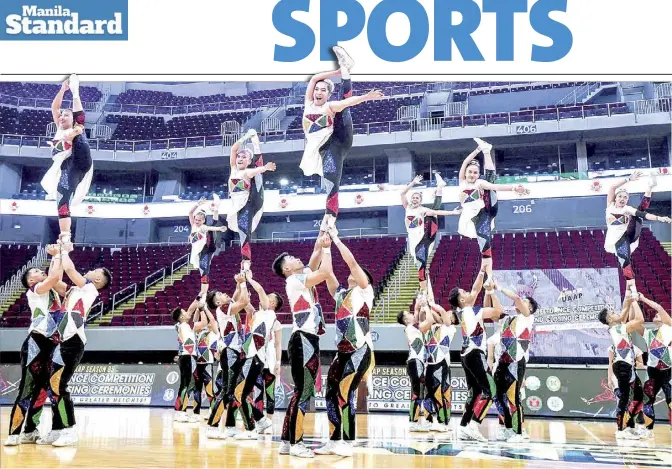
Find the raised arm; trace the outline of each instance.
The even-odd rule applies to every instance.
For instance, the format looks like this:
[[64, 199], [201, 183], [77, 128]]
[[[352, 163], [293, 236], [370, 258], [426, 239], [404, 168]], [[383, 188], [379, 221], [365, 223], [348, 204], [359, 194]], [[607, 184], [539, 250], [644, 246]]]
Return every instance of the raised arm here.
[[630, 320], [626, 323], [626, 332], [629, 333], [640, 329], [644, 324], [644, 319], [642, 311], [638, 303], [633, 301], [630, 308], [634, 309], [634, 318]]
[[459, 173], [459, 182], [466, 180], [466, 170], [469, 165], [477, 155], [481, 152], [480, 146], [473, 151], [466, 157], [461, 166]]
[[471, 294], [472, 297], [474, 301], [482, 289], [483, 287], [485, 273], [484, 269], [482, 269], [477, 276], [477, 277], [472, 287]]
[[61, 107], [64, 94], [69, 88], [68, 85], [68, 79], [62, 83], [61, 88], [52, 102], [51, 107], [53, 122], [58, 126], [61, 113]]
[[385, 96], [381, 91], [377, 90], [369, 91], [366, 95], [356, 96], [352, 96], [348, 98], [338, 101], [327, 103], [332, 112], [335, 113], [341, 112], [345, 109], [359, 104], [368, 101], [381, 99]]
[[205, 198], [201, 198], [197, 203], [195, 206], [193, 206], [189, 213], [189, 219], [191, 227], [193, 227], [195, 220], [195, 214], [199, 208], [206, 200]]
[[265, 173], [267, 171], [276, 171], [276, 164], [273, 162], [269, 162], [262, 166], [255, 168], [245, 169], [245, 176], [249, 178], [249, 179], [253, 179], [256, 175]]
[[655, 302], [645, 297], [640, 293], [639, 299], [655, 310], [660, 316], [662, 322], [668, 326], [672, 326], [672, 319], [669, 314], [662, 306]]
[[243, 282], [239, 283], [240, 289], [240, 294], [238, 298], [231, 306], [231, 313], [234, 314], [238, 313], [244, 309], [249, 303], [249, 293], [243, 277]]
[[65, 272], [73, 283], [78, 287], [82, 287], [86, 284], [87, 280], [77, 271], [72, 261], [67, 253], [63, 252], [61, 256], [63, 268]]
[[331, 243], [331, 238], [326, 234], [321, 237], [322, 248], [322, 260], [318, 271], [309, 273], [306, 277], [305, 286], [309, 288], [313, 287], [327, 280], [328, 277], [333, 274], [332, 259], [330, 247]]
[[369, 279], [364, 271], [354, 258], [354, 256], [347, 246], [340, 240], [335, 229], [330, 229], [329, 234], [333, 242], [337, 247], [344, 261], [346, 262], [355, 281], [360, 288], [366, 288], [369, 284]]
[[515, 192], [519, 194], [526, 194], [530, 192], [521, 184], [515, 185], [497, 184], [491, 183], [485, 180], [478, 180], [479, 184], [483, 189], [488, 190], [493, 190], [503, 192]]
[[461, 209], [459, 206], [453, 210], [449, 211], [443, 210], [439, 210], [427, 209], [425, 213], [426, 213], [426, 216], [430, 216], [434, 217], [439, 216], [443, 216], [460, 215], [461, 213]]
[[515, 293], [505, 288], [498, 288], [502, 293], [513, 301], [515, 306], [522, 315], [526, 316], [530, 316], [530, 311], [528, 306], [522, 299], [522, 298]]
[[322, 236], [318, 235], [314, 247], [314, 249], [309, 260], [308, 267], [313, 271], [317, 271], [318, 267], [319, 268], [322, 257], [322, 242], [321, 237]]
[[263, 287], [257, 281], [253, 279], [253, 275], [251, 271], [246, 274], [247, 280], [257, 294], [259, 298], [260, 308], [264, 310], [269, 309], [269, 300], [267, 295]]
[[608, 206], [615, 202], [615, 198], [616, 190], [627, 183], [639, 179], [642, 175], [641, 171], [636, 171], [626, 178], [620, 179], [615, 183], [610, 186], [608, 191], [607, 198], [607, 206]]
[[430, 330], [431, 327], [435, 322], [434, 316], [432, 312], [426, 310], [425, 318], [426, 319], [419, 324], [419, 329], [423, 334]]
[[[201, 313], [201, 309], [195, 306], [193, 320], [194, 324], [193, 328], [194, 332], [200, 332], [208, 326], [208, 319], [206, 315]], [[189, 311], [192, 307], [190, 304]], [[198, 302], [196, 302], [196, 306], [198, 306]]]
[[482, 308], [482, 315], [484, 319], [499, 319], [503, 313], [503, 308], [501, 302], [498, 297], [494, 293], [494, 288], [485, 293], [490, 296], [490, 300], [492, 301], [492, 307], [486, 307]]
[[47, 278], [42, 282], [36, 285], [35, 292], [39, 295], [46, 293], [56, 286], [62, 279], [64, 272], [62, 262], [62, 256], [58, 247], [59, 246], [51, 245], [47, 247], [47, 252], [53, 256], [51, 261]]
[[619, 322], [623, 323], [627, 323], [630, 313], [630, 306], [631, 306], [633, 302], [633, 297], [631, 296], [627, 296], [629, 297], [626, 297], [623, 303], [622, 310], [620, 315]]
[[316, 86], [318, 82], [333, 78], [340, 75], [340, 70], [334, 70], [336, 71], [325, 72], [314, 75], [309, 82], [306, 92], [305, 98], [304, 102], [307, 103], [313, 101], [313, 93]]
[[203, 310], [207, 318], [208, 322], [208, 326], [212, 332], [218, 333], [218, 324], [216, 319], [210, 311], [206, 306]]
[[401, 195], [402, 206], [406, 209], [408, 204], [407, 195], [410, 190], [416, 185], [420, 184], [423, 180], [423, 176], [422, 175], [418, 175], [402, 190]]

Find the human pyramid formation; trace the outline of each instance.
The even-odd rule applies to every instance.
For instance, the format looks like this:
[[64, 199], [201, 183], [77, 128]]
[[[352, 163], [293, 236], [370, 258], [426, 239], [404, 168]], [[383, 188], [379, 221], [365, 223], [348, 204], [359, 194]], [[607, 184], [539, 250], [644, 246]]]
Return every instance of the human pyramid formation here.
[[[400, 311], [397, 321], [405, 327], [409, 348], [407, 367], [412, 386], [410, 430], [447, 432], [451, 413], [450, 346], [459, 323], [462, 333], [461, 362], [466, 375], [469, 394], [457, 437], [464, 440], [487, 441], [478, 429], [494, 400], [502, 425], [497, 438], [514, 444], [526, 441], [521, 394], [537, 302], [529, 295], [499, 287], [493, 275], [492, 238], [499, 190], [527, 194], [526, 187], [497, 184], [491, 144], [476, 138], [478, 146], [464, 161], [459, 174], [460, 208], [450, 211], [441, 210], [443, 180], [438, 173], [433, 208], [422, 207], [422, 193], [406, 194], [423, 179], [418, 176], [401, 192], [410, 250], [416, 260], [420, 290], [414, 312]], [[355, 63], [341, 47], [334, 47], [340, 70], [314, 75], [307, 88], [303, 120], [306, 144], [300, 167], [306, 175], [320, 174], [328, 189], [326, 210], [308, 266], [289, 253], [282, 253], [271, 266], [276, 274], [286, 280], [286, 295], [294, 319], [287, 351], [294, 389], [284, 420], [279, 453], [311, 459], [315, 453], [351, 456], [356, 433], [355, 390], [375, 366], [368, 316], [373, 306], [373, 279], [339, 238], [335, 223], [339, 210], [338, 193], [344, 160], [352, 146], [353, 128], [349, 107], [384, 97], [379, 90], [353, 97], [350, 71]], [[209, 401], [207, 438], [253, 440], [272, 427], [275, 381], [280, 372], [282, 329], [275, 315], [285, 301], [280, 293], [267, 293], [253, 275], [250, 239], [263, 213], [263, 172], [276, 170], [275, 163], [264, 164], [258, 135], [251, 129], [231, 148], [229, 190], [233, 208], [227, 216], [227, 227], [218, 220], [219, 201], [215, 199], [212, 224], [207, 224], [201, 201], [190, 211], [191, 264], [201, 272], [201, 290], [187, 310], [178, 307], [172, 312], [178, 335], [180, 386], [175, 404], [175, 421], [198, 422], [203, 388]], [[54, 140], [54, 164], [42, 183], [57, 201], [61, 234], [57, 243], [47, 249], [53, 257], [49, 274], [33, 268], [23, 276], [34, 320], [22, 351], [23, 376], [10, 421], [9, 445], [34, 442], [62, 446], [76, 444], [74, 410], [66, 386], [83, 353], [85, 319], [99, 289], [110, 285], [110, 272], [101, 268], [80, 276], [72, 265], [69, 209], [87, 194], [93, 168], [83, 126], [77, 78], [72, 75], [51, 106], [59, 129]], [[617, 256], [629, 286], [622, 315], [603, 311], [599, 319], [611, 326], [610, 333], [614, 342], [613, 373], [618, 378], [619, 402], [618, 438], [629, 438], [637, 405], [627, 408], [632, 372], [631, 332], [642, 326], [641, 311], [635, 300], [641, 299], [659, 310], [655, 331], [643, 333], [649, 348], [649, 384], [643, 414], [649, 430], [653, 425], [653, 400], [662, 386], [669, 404], [670, 351], [672, 335], [667, 312], [637, 293], [630, 256], [637, 246], [642, 218], [670, 223], [670, 219], [646, 213], [655, 179], [637, 210], [627, 205], [628, 194], [619, 182], [610, 189], [606, 214], [608, 228], [605, 249]], [[426, 264], [438, 231], [438, 216], [459, 215], [459, 234], [477, 240], [481, 253], [481, 269], [470, 291], [455, 287], [448, 295], [449, 310], [442, 308], [434, 298]], [[325, 323], [315, 287], [324, 281], [336, 302], [336, 355], [327, 375], [326, 401], [331, 440], [314, 452], [303, 443], [305, 415], [315, 392], [320, 359], [319, 337], [325, 333]], [[232, 296], [210, 286], [210, 265], [221, 233], [230, 230], [239, 233], [242, 261]], [[341, 287], [332, 270], [331, 244], [335, 245], [351, 271], [345, 287]], [[51, 399], [54, 424], [51, 432], [42, 438], [37, 430], [41, 408], [47, 396]], [[61, 98], [68, 87], [73, 91], [73, 111], [60, 111]], [[515, 312], [506, 316], [496, 291], [513, 300]], [[497, 320], [498, 332], [487, 341], [484, 320]], [[329, 101], [335, 87], [330, 78], [340, 75], [342, 82], [337, 101]], [[64, 270], [75, 284], [66, 294], [61, 278]], [[258, 293], [259, 307], [250, 304], [248, 284]], [[500, 351], [486, 363], [486, 347], [489, 343]], [[236, 413], [240, 412], [245, 430], [236, 430]], [[479, 153], [484, 159], [485, 179], [480, 179]], [[190, 395], [194, 401], [194, 416], [186, 414]], [[476, 299], [484, 288], [484, 304], [477, 308]], [[244, 325], [239, 313], [247, 312]], [[426, 423], [420, 421], [422, 408]], [[628, 180], [640, 178], [636, 172]]]

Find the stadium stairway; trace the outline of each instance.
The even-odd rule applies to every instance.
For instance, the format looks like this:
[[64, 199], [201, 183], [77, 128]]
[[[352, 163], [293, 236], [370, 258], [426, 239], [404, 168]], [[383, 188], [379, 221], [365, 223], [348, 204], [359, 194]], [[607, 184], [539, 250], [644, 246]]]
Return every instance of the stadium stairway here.
[[102, 325], [109, 325], [113, 318], [117, 316], [123, 316], [125, 310], [134, 308], [138, 304], [146, 302], [146, 299], [153, 297], [159, 292], [181, 280], [193, 270], [196, 270], [188, 263], [171, 274], [171, 276], [167, 275], [164, 279], [160, 280], [143, 292], [131, 299], [116, 305], [114, 309], [102, 315], [86, 325], [89, 327], [98, 327]]
[[[10, 289], [9, 293], [0, 302], [0, 317], [14, 304], [18, 301], [25, 292], [24, 286], [19, 284]], [[42, 269], [47, 270], [50, 264], [50, 260], [44, 254], [41, 250], [37, 255], [32, 258], [29, 262], [20, 267], [17, 271], [21, 271], [27, 266], [42, 268]]]
[[662, 242], [660, 243], [666, 252], [671, 256], [672, 256], [672, 242]]
[[[417, 295], [419, 288], [419, 283], [416, 266], [413, 257], [409, 251], [406, 251], [383, 291], [379, 294], [379, 300], [374, 313], [374, 321], [377, 323], [395, 323], [398, 312], [403, 310], [407, 310], [413, 303]], [[427, 270], [429, 270], [434, 254], [440, 241], [435, 242], [434, 250], [429, 255]]]

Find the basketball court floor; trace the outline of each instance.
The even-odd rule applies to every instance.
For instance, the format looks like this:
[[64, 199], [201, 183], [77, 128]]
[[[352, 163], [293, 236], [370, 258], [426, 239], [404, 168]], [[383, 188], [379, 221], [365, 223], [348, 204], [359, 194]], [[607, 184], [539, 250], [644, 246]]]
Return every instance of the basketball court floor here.
[[[16, 447], [1, 447], [0, 467], [5, 468], [207, 468], [428, 468], [462, 467], [467, 468], [617, 468], [655, 468], [672, 466], [672, 433], [668, 424], [657, 424], [654, 438], [617, 444], [614, 437], [615, 422], [576, 420], [528, 419], [524, 425], [532, 440], [529, 444], [515, 445], [494, 441], [497, 430], [497, 419], [488, 419], [481, 427], [482, 433], [491, 440], [487, 443], [462, 442], [455, 439], [459, 416], [451, 420], [452, 434], [409, 433], [407, 416], [398, 414], [371, 414], [359, 416], [357, 422], [357, 440], [353, 457], [319, 456], [311, 460], [278, 455], [278, 449], [283, 413], [275, 414], [273, 432], [256, 441], [212, 440], [205, 439], [206, 423], [174, 423], [172, 409], [112, 407], [78, 407], [76, 412], [79, 441], [76, 447], [56, 448], [49, 446], [24, 445]], [[305, 441], [308, 446], [316, 447], [328, 439], [328, 421], [325, 412], [307, 415]], [[6, 438], [10, 408], [3, 407], [0, 413], [2, 441]], [[44, 412], [40, 429], [45, 433], [50, 428], [51, 412]]]

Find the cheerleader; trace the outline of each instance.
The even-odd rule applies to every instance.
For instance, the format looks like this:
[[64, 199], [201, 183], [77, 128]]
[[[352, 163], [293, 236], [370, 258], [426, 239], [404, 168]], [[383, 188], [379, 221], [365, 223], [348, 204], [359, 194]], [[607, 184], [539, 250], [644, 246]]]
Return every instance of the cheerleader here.
[[643, 219], [668, 223], [672, 221], [669, 217], [660, 217], [644, 211], [650, 206], [652, 189], [656, 185], [656, 181], [652, 178], [645, 194], [637, 209], [628, 205], [629, 197], [628, 191], [622, 186], [631, 181], [635, 181], [642, 176], [642, 172], [636, 171], [629, 177], [621, 180], [610, 187], [607, 197], [606, 219], [607, 227], [604, 246], [606, 251], [617, 256], [620, 265], [626, 281], [626, 289], [633, 294], [637, 293], [634, 275], [634, 271], [631, 261], [631, 255], [638, 248]]
[[409, 250], [413, 256], [418, 270], [418, 277], [422, 292], [427, 292], [430, 298], [434, 298], [432, 294], [428, 292], [427, 261], [430, 253], [433, 248], [438, 228], [438, 216], [459, 215], [460, 210], [447, 211], [441, 210], [442, 188], [446, 185], [439, 173], [435, 173], [437, 181], [437, 188], [435, 192], [435, 199], [431, 209], [422, 206], [422, 192], [414, 192], [411, 196], [409, 204], [406, 196], [412, 187], [422, 182], [422, 176], [418, 175], [405, 187], [401, 194], [402, 205], [405, 210], [405, 223], [408, 234]]
[[[227, 217], [227, 226], [239, 234], [242, 259], [242, 270], [249, 271], [251, 266], [251, 257], [250, 238], [257, 226], [263, 213], [263, 174], [267, 171], [275, 171], [276, 165], [272, 161], [264, 165], [260, 147], [260, 143], [257, 133], [254, 129], [250, 129], [247, 133], [232, 146], [230, 157], [229, 195], [233, 206]], [[253, 152], [243, 146], [248, 139], [252, 142]]]
[[[303, 125], [306, 141], [300, 168], [306, 176], [321, 175], [328, 191], [325, 216], [323, 222], [333, 228], [339, 209], [338, 193], [342, 174], [343, 163], [352, 146], [354, 133], [352, 119], [349, 108], [364, 102], [383, 98], [383, 93], [379, 91], [372, 91], [362, 96], [352, 96], [352, 85], [350, 72], [355, 63], [342, 47], [335, 46], [333, 50], [338, 60], [340, 70], [318, 74], [312, 77], [307, 87], [304, 106]], [[340, 75], [342, 81], [338, 100], [329, 102], [335, 88], [334, 83], [329, 79]], [[326, 224], [320, 231], [326, 231]]]
[[[65, 244], [71, 243], [71, 207], [78, 205], [83, 201], [89, 190], [93, 174], [93, 167], [90, 147], [84, 130], [85, 116], [79, 93], [79, 78], [73, 74], [68, 80], [64, 81], [51, 106], [53, 121], [58, 129], [51, 144], [52, 150], [52, 165], [43, 178], [41, 184], [47, 194], [46, 200], [56, 200], [60, 231], [59, 242]], [[64, 94], [68, 89], [72, 92], [73, 100], [73, 108], [60, 110]]]
[[219, 336], [217, 323], [211, 312], [206, 308], [197, 308], [195, 313], [193, 330], [196, 338], [196, 365], [194, 373], [194, 408], [193, 413], [195, 417], [199, 416], [202, 405], [202, 391], [205, 389], [208, 401], [208, 408], [212, 405], [215, 395], [214, 384], [214, 379], [215, 375], [213, 365], [215, 362], [215, 356], [217, 352]]
[[199, 301], [203, 302], [208, 291], [210, 281], [209, 277], [212, 258], [216, 250], [219, 237], [214, 234], [217, 233], [227, 231], [227, 227], [222, 225], [219, 219], [217, 206], [213, 211], [213, 217], [214, 225], [210, 225], [206, 224], [206, 215], [204, 211], [199, 211], [200, 206], [207, 201], [203, 198], [189, 211], [189, 218], [191, 229], [189, 240], [191, 248], [190, 264], [195, 268], [199, 269], [201, 277], [201, 289], [198, 297]]
[[[495, 166], [491, 155], [492, 145], [480, 139], [474, 138], [479, 146], [464, 161], [459, 172], [460, 198], [462, 210], [457, 231], [463, 236], [473, 239], [477, 239], [481, 253], [482, 265], [485, 269], [488, 283], [492, 281], [492, 232], [498, 208], [497, 203], [497, 191], [513, 191], [520, 195], [529, 193], [522, 185], [509, 185], [493, 184], [496, 179]], [[475, 158], [481, 150], [484, 154], [485, 179], [480, 179], [480, 164]]]

